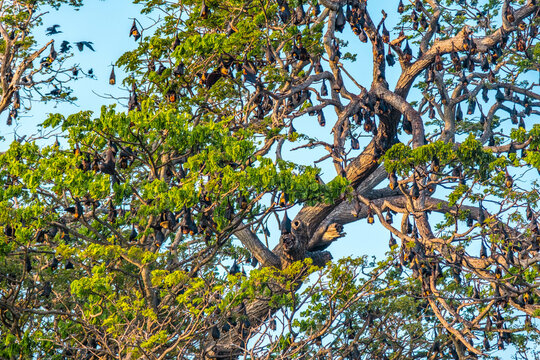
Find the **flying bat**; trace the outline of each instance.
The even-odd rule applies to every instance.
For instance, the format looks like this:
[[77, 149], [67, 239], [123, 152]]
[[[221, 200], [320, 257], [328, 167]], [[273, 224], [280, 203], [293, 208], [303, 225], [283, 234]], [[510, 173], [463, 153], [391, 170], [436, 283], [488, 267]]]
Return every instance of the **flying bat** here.
[[69, 45], [69, 41], [64, 40], [61, 44], [60, 47], [60, 53], [66, 53], [70, 48], [71, 50], [71, 45]]
[[77, 47], [79, 51], [83, 51], [84, 47], [85, 46], [89, 48], [90, 50], [95, 51], [92, 46], [93, 43], [91, 42], [85, 41], [81, 41], [79, 42], [75, 42], [75, 44]]
[[62, 33], [62, 31], [58, 31], [57, 28], [61, 26], [57, 24], [56, 24], [52, 26], [47, 28], [46, 31], [46, 35], [49, 36], [54, 35], [60, 33]]
[[60, 89], [54, 85], [53, 84], [54, 88], [54, 89], [45, 95], [55, 96], [59, 96], [61, 93], [61, 89]]

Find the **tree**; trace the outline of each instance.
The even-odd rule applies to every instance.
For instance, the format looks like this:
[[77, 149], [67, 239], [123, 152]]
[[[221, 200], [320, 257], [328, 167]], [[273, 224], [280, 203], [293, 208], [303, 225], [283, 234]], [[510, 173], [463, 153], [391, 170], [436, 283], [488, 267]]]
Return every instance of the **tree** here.
[[[384, 10], [379, 17], [365, 1], [204, 1], [171, 3], [146, 1], [143, 14], [167, 14], [148, 30], [135, 20], [129, 33], [139, 45], [116, 62], [133, 75], [124, 82], [131, 90], [127, 113], [109, 106], [96, 118], [90, 112], [51, 116], [43, 126], [62, 129], [67, 146], [14, 142], [0, 158], [2, 180], [0, 221], [3, 227], [0, 315], [4, 358], [29, 350], [35, 357], [97, 359], [240, 358], [431, 358], [455, 359], [486, 358], [510, 345], [517, 356], [537, 357], [538, 267], [537, 183], [533, 171], [540, 168], [540, 127], [533, 123], [540, 100], [531, 72], [538, 69], [537, 27], [539, 7], [536, 2], [418, 1], [397, 6], [396, 38], [388, 32], [390, 18]], [[346, 224], [358, 221], [381, 225], [391, 233], [387, 258], [373, 263], [364, 258], [330, 261]], [[322, 148], [327, 154], [311, 163], [331, 162], [336, 176], [326, 184], [321, 181], [318, 168], [288, 161], [283, 147], [292, 142], [297, 149]], [[371, 81], [355, 76], [352, 65], [368, 48], [371, 43], [373, 71]], [[321, 126], [332, 125], [330, 142], [311, 126], [301, 133], [294, 128], [316, 119]], [[281, 233], [275, 247], [270, 234]]]
[[[8, 0], [0, 3], [0, 105], [0, 113], [8, 110], [7, 125], [11, 125], [17, 118], [20, 112], [29, 110], [33, 101], [73, 101], [77, 99], [71, 95], [69, 83], [78, 77], [80, 69], [76, 66], [66, 67], [65, 62], [71, 55], [71, 46], [68, 41], [64, 41], [55, 47], [54, 36], [62, 32], [57, 24], [46, 28], [46, 34], [54, 37], [45, 44], [39, 44], [32, 35], [33, 30], [43, 24], [43, 18], [47, 13], [46, 9], [58, 9], [63, 3], [76, 7], [82, 6], [82, 0], [55, 0], [51, 1], [43, 0], [20, 1]], [[52, 90], [45, 94], [45, 88]], [[34, 63], [39, 60], [39, 64]]]

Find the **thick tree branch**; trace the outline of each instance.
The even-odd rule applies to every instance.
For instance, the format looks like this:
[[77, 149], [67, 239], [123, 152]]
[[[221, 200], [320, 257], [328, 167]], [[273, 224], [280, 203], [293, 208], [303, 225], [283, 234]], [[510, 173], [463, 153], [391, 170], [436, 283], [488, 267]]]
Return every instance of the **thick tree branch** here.
[[242, 243], [263, 266], [269, 266], [279, 268], [281, 268], [281, 262], [279, 258], [259, 240], [257, 236], [246, 226], [243, 226], [233, 234], [242, 242]]

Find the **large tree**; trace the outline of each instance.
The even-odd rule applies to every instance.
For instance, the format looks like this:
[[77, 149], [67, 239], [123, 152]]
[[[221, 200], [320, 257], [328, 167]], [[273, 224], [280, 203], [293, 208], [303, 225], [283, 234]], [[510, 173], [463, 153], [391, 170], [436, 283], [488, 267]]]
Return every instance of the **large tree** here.
[[68, 4], [76, 8], [82, 6], [82, 0], [5, 0], [0, 2], [0, 113], [8, 112], [7, 125], [11, 125], [17, 120], [20, 113], [30, 110], [33, 102], [62, 101], [73, 101], [77, 99], [71, 95], [72, 90], [69, 86], [72, 81], [84, 75], [76, 65], [66, 65], [67, 60], [72, 56], [72, 47], [67, 40], [54, 42], [62, 32], [59, 24], [50, 24], [42, 31], [51, 38], [44, 42], [36, 40], [36, 30], [39, 30], [50, 11], [58, 10], [61, 5]]
[[[537, 25], [540, 6], [534, 1], [419, 1], [394, 4], [380, 15], [371, 11], [371, 4], [359, 1], [210, 1], [144, 2], [144, 13], [157, 20], [148, 24], [134, 21], [129, 33], [139, 45], [116, 62], [132, 74], [123, 84], [131, 89], [127, 112], [115, 107], [104, 108], [98, 118], [88, 111], [68, 116], [53, 115], [42, 125], [61, 131], [66, 145], [39, 146], [29, 142], [15, 142], [0, 157], [0, 219], [3, 229], [1, 246], [0, 331], [6, 340], [0, 345], [3, 357], [67, 358], [96, 359], [374, 358], [477, 358], [498, 355], [508, 344], [517, 357], [537, 357], [539, 231], [536, 218], [538, 193], [535, 170], [540, 168], [540, 127], [533, 123], [539, 107]], [[346, 224], [358, 221], [373, 223], [391, 232], [388, 256], [375, 263], [364, 258], [330, 261]], [[326, 153], [302, 163], [291, 162], [290, 146], [301, 150], [319, 148]], [[354, 62], [371, 54], [372, 76], [356, 71]], [[309, 164], [331, 164], [336, 172], [323, 184], [317, 167]], [[388, 241], [360, 235], [357, 242], [372, 241]]]

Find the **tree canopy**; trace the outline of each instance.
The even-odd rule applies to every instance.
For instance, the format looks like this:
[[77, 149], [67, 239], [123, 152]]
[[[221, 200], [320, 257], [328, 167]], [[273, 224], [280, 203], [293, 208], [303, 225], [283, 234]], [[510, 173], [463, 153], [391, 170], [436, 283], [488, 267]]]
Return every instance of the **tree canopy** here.
[[[538, 357], [540, 231], [537, 222], [540, 171], [539, 80], [540, 48], [537, 41], [540, 6], [534, 1], [390, 1], [380, 14], [371, 2], [355, 0], [190, 0], [175, 2], [140, 0], [143, 16], [125, 25], [135, 46], [115, 63], [130, 76], [117, 80], [113, 68], [108, 82], [129, 90], [128, 105], [103, 106], [101, 113], [51, 114], [41, 125], [61, 138], [53, 144], [35, 138], [14, 140], [0, 158], [0, 358], [95, 359], [471, 359], [509, 356], [526, 359]], [[42, 5], [60, 6], [58, 1], [13, 1], [0, 13], [1, 113], [20, 109], [20, 89], [39, 92], [41, 85], [24, 80], [55, 73], [43, 82], [55, 84], [56, 92], [39, 99], [72, 100], [64, 89], [73, 78], [59, 79], [64, 64], [50, 43], [39, 48], [29, 33], [41, 21], [32, 14]], [[389, 238], [355, 233], [359, 249], [368, 241], [389, 245], [385, 258], [353, 257], [333, 260], [332, 251], [339, 246], [347, 224], [362, 221], [390, 232]], [[31, 64], [47, 49], [51, 54], [37, 67]], [[369, 71], [356, 67], [368, 61]]]

